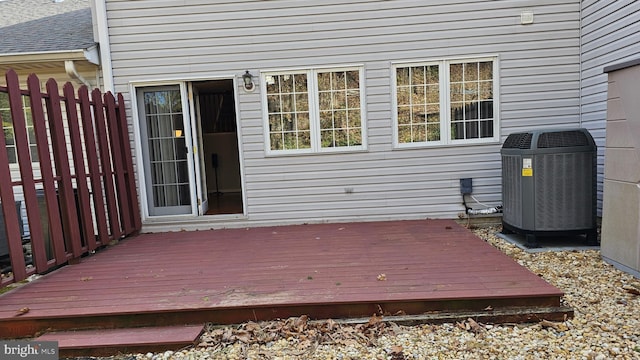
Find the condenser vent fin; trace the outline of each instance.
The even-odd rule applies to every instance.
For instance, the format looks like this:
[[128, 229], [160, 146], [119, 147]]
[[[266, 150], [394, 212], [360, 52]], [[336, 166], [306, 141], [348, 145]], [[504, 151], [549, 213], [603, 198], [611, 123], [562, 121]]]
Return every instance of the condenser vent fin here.
[[545, 132], [540, 134], [538, 138], [537, 147], [540, 148], [550, 148], [567, 147], [586, 146], [590, 146], [589, 140], [583, 131], [560, 131], [558, 132]]
[[532, 148], [531, 147], [532, 137], [532, 133], [516, 133], [514, 134], [510, 134], [505, 141], [502, 148], [528, 149]]

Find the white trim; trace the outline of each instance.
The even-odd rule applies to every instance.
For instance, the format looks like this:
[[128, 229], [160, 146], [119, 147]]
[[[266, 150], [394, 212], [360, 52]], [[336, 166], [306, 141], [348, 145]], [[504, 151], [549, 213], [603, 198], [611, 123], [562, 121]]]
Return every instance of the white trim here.
[[104, 92], [110, 91], [114, 93], [114, 84], [112, 60], [111, 55], [108, 19], [106, 5], [106, 0], [96, 0], [95, 4], [96, 22], [98, 35], [98, 39], [100, 46], [100, 54], [103, 79]]
[[[270, 70], [260, 71], [261, 110], [262, 116], [265, 156], [278, 156], [301, 155], [336, 153], [346, 153], [367, 151], [366, 95], [365, 86], [366, 79], [364, 65], [347, 66], [343, 65], [337, 66], [324, 66], [315, 68], [311, 67], [303, 68]], [[360, 103], [360, 121], [361, 145], [355, 146], [334, 147], [322, 148], [321, 143], [317, 77], [319, 73], [328, 72], [353, 71], [358, 70], [359, 82], [358, 80]], [[309, 106], [309, 114], [311, 145], [310, 149], [271, 150], [270, 137], [266, 76], [281, 75], [284, 74], [307, 74], [307, 91]]]
[[131, 123], [133, 134], [135, 147], [134, 148], [134, 159], [137, 171], [136, 170], [137, 187], [140, 199], [139, 201], [140, 205], [141, 220], [143, 222], [150, 218], [148, 207], [146, 188], [145, 181], [143, 157], [141, 144], [142, 144], [140, 124], [137, 96], [136, 89], [138, 88], [133, 83], [129, 83], [129, 89], [131, 109]]
[[192, 124], [193, 119], [192, 118], [190, 101], [188, 87], [186, 82], [181, 82], [180, 87], [181, 101], [183, 122], [185, 141], [185, 145], [187, 149], [187, 163], [189, 175], [189, 186], [191, 197], [191, 214], [184, 214], [187, 215], [198, 215], [198, 201], [197, 182], [201, 180], [196, 177], [195, 163], [196, 161], [194, 154], [194, 140]]
[[[391, 92], [392, 96], [391, 103], [392, 107], [391, 111], [392, 115], [393, 141], [393, 148], [412, 148], [428, 146], [437, 146], [448, 145], [442, 139], [449, 134], [448, 128], [442, 120], [447, 114], [443, 112], [443, 108], [442, 104], [447, 104], [447, 92], [442, 90], [444, 82], [446, 78], [445, 71], [442, 71], [444, 61], [430, 60], [422, 63], [392, 64], [390, 69], [391, 75]], [[439, 100], [440, 112], [440, 140], [436, 141], [415, 143], [400, 143], [398, 140], [399, 135], [398, 128], [398, 121], [397, 84], [397, 69], [400, 67], [425, 66], [429, 66], [431, 65], [438, 65], [439, 73], [439, 88], [440, 96]]]
[[[195, 208], [195, 213], [190, 214], [170, 215], [157, 215], [151, 216], [149, 213], [144, 170], [139, 170], [144, 168], [144, 162], [141, 143], [142, 144], [137, 97], [137, 90], [141, 88], [161, 86], [180, 86], [183, 108], [185, 107], [185, 94], [183, 94], [183, 87], [185, 89], [194, 82], [205, 81], [232, 80], [233, 84], [234, 100], [235, 104], [236, 128], [239, 156], [238, 161], [239, 161], [243, 211], [243, 215], [218, 215], [214, 218], [245, 219], [247, 215], [247, 201], [244, 164], [241, 119], [240, 115], [239, 88], [238, 75], [233, 75], [206, 77], [208, 78], [197, 77], [190, 79], [130, 81], [128, 85], [131, 96], [131, 105], [132, 123], [135, 145], [135, 161], [138, 175], [137, 180], [137, 185], [140, 196], [141, 208], [141, 215], [143, 223], [154, 221], [178, 220], [190, 218], [198, 218], [198, 205], [196, 200], [192, 204]], [[193, 149], [195, 138], [193, 135], [194, 128], [189, 130], [185, 128], [185, 134], [190, 133], [190, 148]], [[191, 128], [192, 114], [188, 111], [183, 111], [184, 120], [189, 115], [189, 128]], [[190, 188], [198, 185], [194, 182], [200, 180], [196, 178]], [[193, 154], [190, 150], [190, 157], [193, 158]], [[194, 195], [197, 191], [192, 189]], [[207, 215], [208, 220], [212, 217]], [[188, 91], [186, 95], [188, 100]]]
[[326, 70], [330, 71], [351, 70], [355, 68], [364, 68], [365, 64], [363, 63], [355, 63], [351, 64], [347, 63], [348, 64], [324, 65], [310, 65], [302, 67], [296, 67], [274, 68], [266, 68], [261, 70], [259, 74], [268, 73], [276, 73], [295, 72], [302, 73], [306, 72], [310, 70], [314, 70], [319, 71]]
[[[240, 84], [238, 76], [233, 76], [229, 78], [233, 80], [233, 88], [236, 123], [236, 131], [238, 151], [238, 157], [240, 172], [240, 179], [242, 207], [243, 211], [242, 218], [246, 218], [248, 216], [247, 199], [244, 159], [244, 151], [243, 147], [244, 143], [242, 137], [242, 123], [240, 113], [239, 90]], [[233, 216], [235, 219], [240, 217], [236, 214], [231, 215], [220, 215], [216, 217]]]
[[91, 63], [96, 64], [95, 60], [96, 53], [97, 51], [95, 47], [92, 47], [88, 49], [66, 50], [60, 51], [36, 52], [8, 53], [0, 55], [0, 64], [25, 63], [34, 63], [55, 61], [74, 60], [83, 60]]
[[498, 59], [500, 54], [494, 53], [486, 53], [484, 54], [471, 55], [459, 56], [453, 56], [433, 58], [427, 58], [415, 60], [406, 61], [398, 60], [394, 60], [390, 62], [391, 66], [394, 67], [401, 66], [399, 65], [406, 66], [423, 65], [426, 63], [435, 63], [444, 62], [459, 63], [468, 62], [473, 60], [478, 61]]
[[[412, 149], [430, 147], [440, 147], [461, 146], [483, 144], [492, 144], [500, 142], [500, 75], [499, 55], [488, 56], [479, 56], [451, 57], [436, 60], [432, 59], [423, 61], [402, 62], [398, 61], [391, 62], [390, 76], [391, 80], [392, 108], [393, 144], [394, 149]], [[459, 139], [451, 139], [450, 88], [450, 64], [492, 61], [493, 107], [493, 136], [485, 138]], [[398, 139], [399, 135], [398, 126], [397, 69], [406, 67], [435, 65], [439, 65], [440, 113], [440, 141], [400, 143]]]
[[234, 79], [234, 83], [237, 78], [241, 78], [241, 74], [235, 73], [230, 73], [226, 72], [224, 73], [216, 74], [204, 76], [196, 76], [186, 77], [182, 76], [176, 77], [160, 77], [138, 78], [129, 79], [128, 83], [133, 84], [138, 87], [141, 86], [150, 86], [171, 84], [175, 84], [181, 82], [193, 82], [206, 81], [225, 80], [229, 80]]

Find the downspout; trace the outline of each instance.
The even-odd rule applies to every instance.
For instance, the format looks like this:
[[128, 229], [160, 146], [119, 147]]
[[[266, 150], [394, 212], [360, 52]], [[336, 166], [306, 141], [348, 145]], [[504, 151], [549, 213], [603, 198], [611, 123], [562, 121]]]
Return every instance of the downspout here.
[[91, 84], [77, 72], [77, 70], [75, 66], [75, 62], [72, 60], [65, 60], [65, 70], [68, 76], [73, 79], [85, 85], [90, 89], [91, 89]]
[[583, 17], [582, 13], [583, 7], [583, 1], [581, 0], [579, 3], [579, 123], [579, 127], [582, 127], [583, 123], [583, 72], [582, 74], [583, 68], [583, 56], [582, 52], [583, 46]]
[[103, 77], [104, 91], [109, 91], [114, 92], [114, 86], [109, 38], [106, 5], [106, 0], [95, 0], [96, 19], [98, 32], [98, 41], [100, 48], [100, 53]]

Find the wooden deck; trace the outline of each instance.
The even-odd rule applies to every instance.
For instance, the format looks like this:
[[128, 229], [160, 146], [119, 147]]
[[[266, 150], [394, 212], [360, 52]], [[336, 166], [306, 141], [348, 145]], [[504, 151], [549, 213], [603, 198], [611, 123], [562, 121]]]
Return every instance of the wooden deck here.
[[[132, 237], [82, 260], [79, 264], [64, 267], [26, 285], [0, 296], [0, 339], [27, 337], [50, 330], [160, 326], [212, 322], [221, 324], [289, 317], [307, 314], [312, 318], [362, 317], [381, 312], [385, 314], [418, 314], [438, 312], [481, 312], [497, 314], [506, 309], [514, 309], [523, 316], [518, 320], [537, 320], [538, 315], [554, 321], [571, 311], [560, 305], [561, 292], [464, 228], [450, 220], [424, 220], [365, 223], [326, 224], [150, 234]], [[20, 315], [21, 308], [29, 308], [28, 312]]]

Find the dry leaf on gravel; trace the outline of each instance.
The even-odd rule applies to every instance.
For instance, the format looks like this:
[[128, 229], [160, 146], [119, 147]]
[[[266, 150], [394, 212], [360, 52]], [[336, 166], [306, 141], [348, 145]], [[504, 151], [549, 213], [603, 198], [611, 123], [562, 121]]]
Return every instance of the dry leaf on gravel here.
[[567, 325], [560, 323], [553, 322], [546, 320], [541, 320], [540, 325], [544, 328], [552, 328], [558, 331], [567, 331], [568, 329]]
[[483, 326], [471, 318], [469, 318], [465, 321], [461, 322], [459, 322], [456, 324], [460, 329], [468, 331], [475, 333], [478, 333], [486, 330]]
[[634, 295], [640, 295], [640, 285], [636, 286], [637, 285], [624, 285], [622, 288], [627, 292]]

